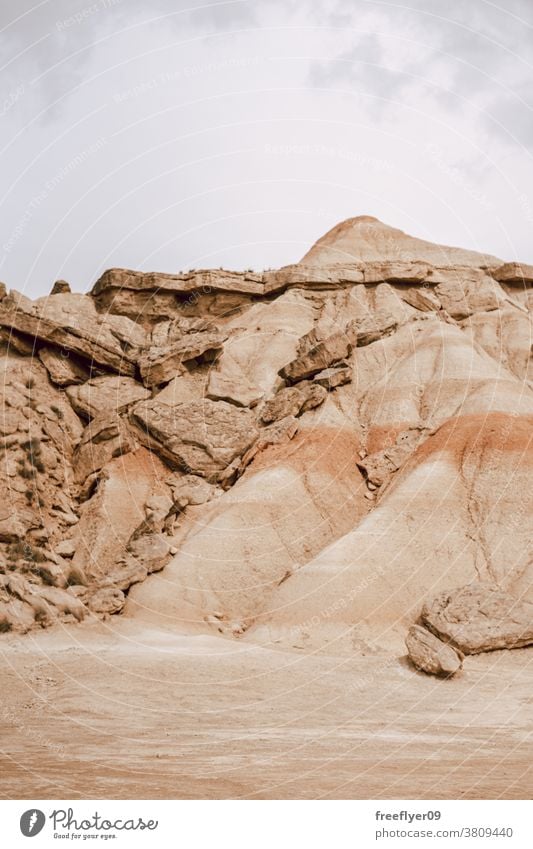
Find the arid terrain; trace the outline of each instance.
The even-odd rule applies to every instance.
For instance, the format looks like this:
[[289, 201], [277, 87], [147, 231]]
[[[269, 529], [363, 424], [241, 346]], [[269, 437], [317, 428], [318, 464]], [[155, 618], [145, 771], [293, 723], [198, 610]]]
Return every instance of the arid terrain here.
[[530, 798], [533, 791], [531, 725], [533, 702], [531, 687], [533, 651], [529, 649], [481, 655], [470, 660], [467, 674], [444, 681], [412, 671], [405, 656], [327, 655], [265, 647], [206, 636], [182, 637], [125, 623], [62, 628], [2, 645], [2, 798]]
[[14, 291], [0, 293], [3, 467], [0, 482], [0, 659], [2, 798], [530, 798], [532, 782], [533, 539], [531, 426], [533, 422], [531, 293], [533, 266], [416, 239], [363, 215], [341, 223], [318, 241], [299, 263], [270, 272], [190, 271], [172, 275], [111, 269], [83, 296], [57, 280], [49, 296], [32, 301]]

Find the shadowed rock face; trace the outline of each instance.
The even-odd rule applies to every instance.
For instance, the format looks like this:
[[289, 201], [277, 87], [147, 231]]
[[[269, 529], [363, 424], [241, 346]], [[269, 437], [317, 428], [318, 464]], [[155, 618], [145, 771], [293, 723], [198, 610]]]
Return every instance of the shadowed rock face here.
[[449, 676], [461, 667], [461, 654], [525, 645], [532, 593], [531, 426], [533, 419], [530, 299], [533, 273], [530, 267], [419, 240], [365, 216], [341, 223], [317, 242], [300, 263], [262, 274], [214, 270], [167, 274], [112, 269], [103, 275], [89, 295], [72, 294], [64, 284], [33, 303], [17, 293], [0, 292], [3, 463], [0, 526], [0, 629], [24, 631], [56, 622], [121, 613], [187, 632], [208, 630], [292, 645], [401, 648], [405, 636], [416, 667]]

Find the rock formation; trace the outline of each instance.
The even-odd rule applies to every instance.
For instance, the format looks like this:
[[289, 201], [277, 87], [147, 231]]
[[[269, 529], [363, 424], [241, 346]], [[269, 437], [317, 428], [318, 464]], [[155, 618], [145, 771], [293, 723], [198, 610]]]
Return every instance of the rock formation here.
[[447, 677], [454, 675], [462, 668], [463, 655], [451, 645], [441, 640], [425, 628], [418, 625], [413, 625], [407, 634], [406, 643], [410, 659], [417, 668], [427, 673]]
[[187, 632], [209, 630], [242, 638], [315, 646], [382, 646], [399, 651], [405, 636], [416, 667], [447, 676], [460, 669], [463, 654], [530, 643], [532, 590], [531, 425], [533, 421], [531, 293], [533, 267], [414, 239], [373, 219], [362, 217], [343, 222], [319, 240], [300, 262], [272, 272], [250, 273], [208, 270], [171, 275], [114, 269], [106, 272], [87, 295], [75, 294], [60, 280], [49, 295], [33, 302], [18, 293], [2, 291], [0, 303], [3, 468], [0, 525], [0, 629], [7, 632], [121, 613]]

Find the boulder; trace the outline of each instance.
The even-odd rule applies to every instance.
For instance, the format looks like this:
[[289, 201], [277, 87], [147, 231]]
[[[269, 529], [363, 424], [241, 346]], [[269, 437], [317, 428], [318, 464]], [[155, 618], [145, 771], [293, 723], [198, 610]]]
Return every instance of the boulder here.
[[86, 614], [86, 609], [84, 605], [71, 590], [52, 587], [42, 587], [39, 592], [40, 596], [47, 602], [59, 611], [60, 613], [74, 617], [78, 621], [82, 621]]
[[114, 458], [135, 450], [139, 446], [125, 420], [114, 412], [99, 414], [85, 429], [74, 455], [73, 462], [76, 480], [81, 484], [92, 474], [99, 471]]
[[413, 288], [408, 288], [402, 292], [402, 299], [417, 310], [424, 312], [438, 311], [441, 307], [440, 301], [430, 287], [420, 287]]
[[533, 644], [533, 603], [521, 600], [494, 585], [482, 582], [466, 586], [456, 591], [442, 593], [432, 601], [424, 605], [421, 615], [421, 620], [433, 633], [465, 654], [472, 654], [501, 649], [511, 649]]
[[82, 360], [78, 359], [67, 350], [54, 348], [45, 346], [38, 351], [39, 358], [45, 367], [53, 383], [58, 386], [65, 387], [82, 383], [88, 380], [90, 376], [89, 370]]
[[460, 320], [466, 318], [475, 312], [495, 310], [505, 301], [505, 295], [498, 283], [492, 278], [486, 275], [483, 271], [470, 270], [466, 272], [460, 272], [450, 273], [449, 279], [436, 286], [435, 292], [443, 308], [453, 319]]
[[491, 276], [496, 280], [502, 283], [513, 285], [531, 286], [533, 282], [533, 265], [515, 262], [506, 263], [491, 271]]
[[285, 444], [291, 441], [297, 433], [299, 429], [299, 424], [297, 419], [290, 415], [262, 429], [256, 441], [246, 453], [242, 459], [240, 466], [240, 472], [259, 454], [271, 446]]
[[159, 323], [152, 331], [150, 345], [139, 358], [139, 366], [142, 378], [146, 386], [153, 387], [170, 381], [183, 371], [183, 364], [193, 361], [213, 361], [222, 348], [226, 335], [217, 331], [211, 323], [204, 319], [187, 319], [182, 317], [176, 320]]
[[394, 443], [386, 448], [365, 456], [358, 461], [357, 465], [367, 481], [375, 487], [379, 487], [388, 482], [392, 474], [401, 468], [423, 438], [425, 433], [424, 429], [413, 428], [398, 434]]
[[88, 607], [93, 613], [101, 615], [110, 615], [115, 614], [121, 611], [125, 605], [126, 599], [123, 591], [114, 587], [107, 587], [99, 590], [90, 596], [88, 603]]
[[327, 389], [320, 385], [306, 381], [302, 381], [296, 386], [283, 389], [272, 399], [266, 402], [261, 412], [261, 420], [266, 424], [291, 416], [297, 417], [301, 414], [322, 404], [327, 396]]
[[230, 318], [225, 326], [228, 336], [222, 352], [215, 365], [209, 370], [208, 397], [214, 400], [223, 400], [242, 406], [254, 407], [262, 398], [269, 398], [283, 385], [278, 374], [279, 370], [299, 354], [300, 339], [312, 330], [316, 317], [316, 309], [313, 301], [309, 299], [301, 291], [293, 290], [284, 293], [272, 301], [255, 303], [247, 309]]
[[439, 639], [425, 628], [414, 624], [407, 633], [406, 642], [410, 660], [420, 670], [429, 674], [447, 677], [454, 675], [462, 668], [462, 654], [451, 646]]
[[216, 402], [207, 399], [203, 401], [185, 403], [169, 406], [155, 400], [144, 401], [134, 406], [130, 413], [130, 419], [141, 442], [155, 451], [170, 464], [189, 473], [204, 477], [213, 482], [219, 481], [231, 463], [241, 457], [257, 438], [258, 432], [252, 411], [222, 401]]
[[185, 475], [168, 481], [173, 496], [174, 506], [179, 511], [183, 510], [188, 506], [199, 506], [211, 500], [219, 491], [216, 487], [208, 483], [204, 478], [194, 475]]
[[168, 539], [161, 534], [154, 533], [152, 534], [146, 534], [131, 541], [128, 545], [128, 551], [132, 557], [139, 561], [146, 570], [148, 574], [160, 570], [165, 566], [169, 559], [172, 547]]
[[263, 391], [253, 384], [248, 381], [244, 375], [240, 375], [238, 379], [228, 374], [227, 370], [223, 372], [213, 370], [210, 375], [207, 393], [207, 398], [214, 401], [223, 400], [241, 407], [252, 407], [256, 406], [263, 396]]
[[83, 418], [89, 420], [106, 413], [122, 413], [135, 403], [150, 397], [150, 391], [132, 378], [121, 375], [104, 375], [95, 377], [78, 386], [72, 386], [67, 389], [67, 395], [74, 410]]
[[312, 344], [310, 348], [300, 353], [298, 357], [281, 369], [279, 373], [282, 378], [290, 383], [295, 383], [301, 380], [309, 378], [338, 362], [346, 359], [351, 353], [354, 343], [351, 328], [333, 333], [315, 344]]
[[335, 367], [325, 369], [314, 376], [313, 382], [323, 387], [329, 392], [336, 388], [352, 381], [352, 370], [349, 365], [342, 363]]

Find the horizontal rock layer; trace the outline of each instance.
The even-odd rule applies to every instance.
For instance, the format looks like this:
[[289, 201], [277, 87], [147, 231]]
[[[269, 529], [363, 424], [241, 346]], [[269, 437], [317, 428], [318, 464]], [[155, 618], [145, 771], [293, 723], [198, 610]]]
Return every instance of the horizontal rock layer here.
[[[59, 621], [124, 614], [187, 631], [213, 630], [247, 639], [279, 640], [295, 647], [401, 651], [405, 634], [416, 667], [447, 676], [460, 669], [462, 653], [523, 644], [517, 635], [531, 602], [531, 424], [533, 411], [530, 300], [533, 269], [486, 255], [425, 243], [365, 217], [344, 222], [322, 238], [301, 263], [267, 272], [192, 271], [173, 275], [109, 269], [87, 295], [72, 294], [63, 280], [37, 301], [0, 290], [3, 470], [0, 527], [0, 629], [22, 631]], [[475, 596], [477, 585], [492, 587], [490, 599]]]

